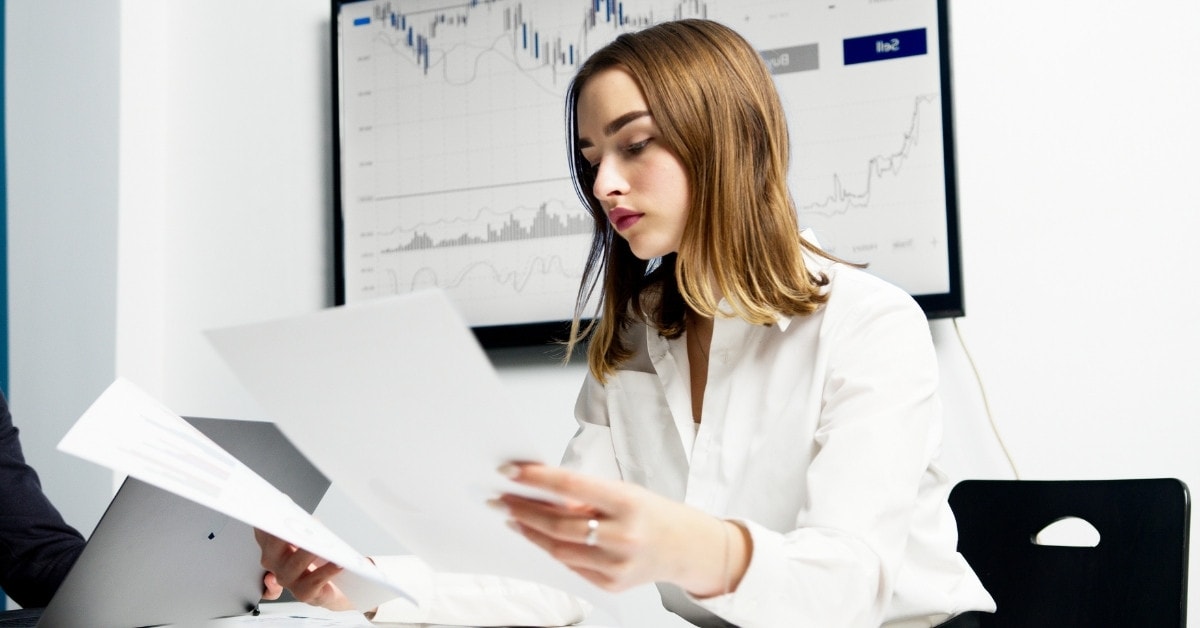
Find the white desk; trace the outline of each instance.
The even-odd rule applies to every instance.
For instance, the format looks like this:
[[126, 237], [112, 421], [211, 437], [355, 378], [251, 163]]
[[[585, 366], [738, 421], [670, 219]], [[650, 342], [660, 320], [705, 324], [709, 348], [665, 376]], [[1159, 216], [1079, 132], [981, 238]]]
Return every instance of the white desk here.
[[[258, 616], [247, 615], [182, 624], [172, 624], [176, 628], [227, 628], [242, 627], [319, 628], [367, 628], [387, 626], [419, 626], [423, 628], [454, 628], [423, 624], [371, 624], [359, 611], [335, 612], [297, 602], [265, 603], [261, 606], [261, 612]], [[575, 628], [688, 628], [692, 625], [662, 608], [652, 586], [623, 593], [622, 620], [619, 624], [598, 610], [588, 620]]]
[[[261, 612], [258, 616], [247, 615], [204, 622], [201, 626], [214, 628], [243, 626], [254, 627], [262, 626], [269, 627], [274, 626], [292, 628], [369, 628], [375, 626], [419, 626], [423, 628], [441, 628], [435, 625], [421, 624], [373, 624], [357, 611], [343, 612], [334, 612], [296, 602], [266, 604], [262, 605]], [[615, 628], [609, 625], [588, 624], [584, 623], [577, 628]]]
[[[259, 616], [241, 616], [206, 622], [199, 626], [217, 628], [270, 626], [310, 628], [368, 628], [374, 626], [420, 626], [424, 628], [440, 628], [432, 625], [396, 624], [373, 624], [356, 611], [337, 613], [297, 602], [263, 604]], [[601, 611], [594, 611], [585, 622], [574, 628], [694, 628], [691, 624], [663, 608], [655, 588], [650, 584], [620, 594], [622, 618], [619, 623]]]

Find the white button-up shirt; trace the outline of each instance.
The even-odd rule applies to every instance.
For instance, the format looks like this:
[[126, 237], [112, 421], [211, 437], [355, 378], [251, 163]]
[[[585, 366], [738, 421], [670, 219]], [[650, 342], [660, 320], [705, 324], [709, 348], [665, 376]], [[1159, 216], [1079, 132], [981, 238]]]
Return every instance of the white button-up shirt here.
[[830, 277], [828, 302], [814, 314], [759, 327], [731, 317], [715, 319], [701, 422], [693, 423], [686, 339], [667, 340], [645, 326], [631, 330], [637, 354], [603, 385], [589, 375], [576, 406], [579, 430], [569, 445], [562, 464], [594, 474], [633, 482], [712, 514], [742, 521], [752, 534], [753, 552], [748, 569], [735, 593], [697, 601], [671, 585], [660, 585], [666, 606], [699, 625], [725, 626], [714, 614], [740, 627], [932, 626], [961, 611], [995, 609], [990, 597], [956, 549], [956, 525], [946, 499], [952, 483], [936, 464], [942, 431], [936, 359], [925, 315], [907, 294], [857, 268], [810, 259], [810, 268], [819, 268]]

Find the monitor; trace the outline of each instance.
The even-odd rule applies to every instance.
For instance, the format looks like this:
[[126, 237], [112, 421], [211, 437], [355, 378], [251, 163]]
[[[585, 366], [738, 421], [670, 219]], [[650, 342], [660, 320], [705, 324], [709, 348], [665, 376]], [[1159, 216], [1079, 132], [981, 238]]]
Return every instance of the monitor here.
[[713, 19], [733, 27], [759, 49], [772, 72], [787, 113], [792, 145], [790, 183], [801, 225], [812, 228], [824, 248], [907, 290], [931, 318], [964, 314], [957, 213], [947, 0], [644, 0], [333, 0], [335, 295], [339, 305], [436, 286], [446, 290], [485, 347], [542, 343], [565, 338], [591, 236], [591, 220], [575, 194], [568, 173], [563, 122], [564, 91], [585, 57], [620, 34], [664, 20], [695, 17]]

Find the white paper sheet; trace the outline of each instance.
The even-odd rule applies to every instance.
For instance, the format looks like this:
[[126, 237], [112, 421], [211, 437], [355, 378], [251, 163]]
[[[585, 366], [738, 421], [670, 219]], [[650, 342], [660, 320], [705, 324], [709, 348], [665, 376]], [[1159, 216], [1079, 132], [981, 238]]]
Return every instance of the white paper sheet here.
[[133, 477], [244, 522], [330, 560], [346, 569], [334, 579], [347, 596], [366, 610], [386, 601], [409, 595], [402, 588], [390, 582], [371, 562], [350, 547], [301, 507], [190, 424], [125, 379], [118, 379], [93, 403], [57, 445], [60, 450]]
[[503, 492], [527, 492], [496, 472], [503, 463], [516, 460], [545, 462], [558, 459], [560, 453], [535, 450], [531, 422], [513, 412], [501, 382], [462, 318], [440, 290], [429, 290], [330, 309], [301, 317], [206, 332], [212, 344], [268, 415], [303, 453], [368, 515], [435, 570], [508, 576], [544, 583], [579, 595], [617, 614], [611, 595], [584, 580], [505, 525], [504, 515], [486, 506], [486, 500]]

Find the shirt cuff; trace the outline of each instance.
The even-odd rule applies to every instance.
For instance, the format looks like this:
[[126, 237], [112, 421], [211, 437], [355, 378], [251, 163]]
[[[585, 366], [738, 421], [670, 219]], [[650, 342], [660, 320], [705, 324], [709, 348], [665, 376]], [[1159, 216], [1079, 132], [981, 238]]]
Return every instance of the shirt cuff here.
[[[371, 619], [376, 623], [438, 624], [460, 626], [567, 626], [581, 622], [592, 609], [589, 603], [552, 587], [527, 581], [491, 575], [428, 572], [428, 587], [417, 596], [419, 607], [401, 599], [380, 605]], [[417, 557], [372, 557], [382, 570], [403, 586], [405, 581], [401, 571], [428, 569]]]
[[771, 591], [770, 581], [776, 578], [780, 574], [770, 572], [770, 568], [763, 564], [763, 557], [783, 555], [783, 540], [781, 535], [770, 531], [753, 522], [739, 519], [731, 519], [747, 529], [752, 539], [752, 551], [746, 571], [734, 592], [705, 598], [698, 598], [688, 594], [689, 600], [698, 606], [718, 616], [728, 618], [738, 616], [755, 616], [763, 604], [761, 597], [764, 591]]

